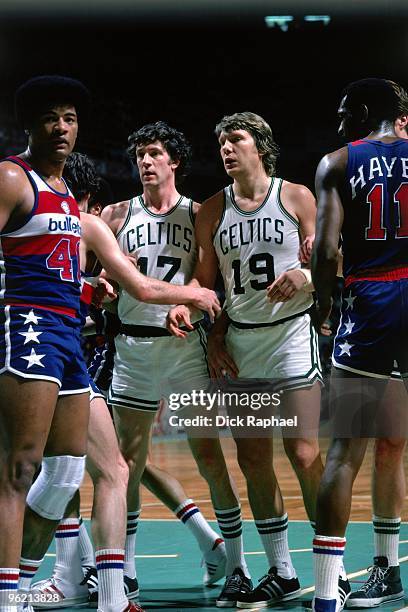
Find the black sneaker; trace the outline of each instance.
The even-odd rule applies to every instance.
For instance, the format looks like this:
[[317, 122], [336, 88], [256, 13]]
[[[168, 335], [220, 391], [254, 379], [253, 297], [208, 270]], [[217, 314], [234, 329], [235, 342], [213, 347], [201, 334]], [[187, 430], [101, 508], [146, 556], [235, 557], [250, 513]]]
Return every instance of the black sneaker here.
[[287, 579], [277, 575], [277, 567], [272, 567], [267, 574], [260, 579], [257, 587], [250, 592], [246, 593], [240, 593], [237, 602], [237, 608], [267, 607], [280, 601], [284, 601], [296, 598], [300, 595], [301, 590], [298, 578]]
[[[94, 608], [98, 606], [98, 577], [96, 568], [92, 567], [88, 567], [84, 579], [80, 584], [87, 584], [89, 596], [88, 599], [88, 607]], [[124, 586], [125, 594], [128, 600], [136, 599], [139, 595], [139, 588], [137, 579], [128, 577], [129, 576], [124, 575]]]
[[347, 608], [367, 608], [379, 606], [382, 602], [398, 600], [404, 597], [404, 593], [400, 577], [400, 570], [399, 566], [389, 567], [387, 557], [374, 557], [374, 561], [369, 578], [361, 588], [349, 596], [347, 603]]
[[98, 580], [97, 571], [95, 567], [91, 566], [83, 566], [84, 573], [84, 578], [80, 584], [82, 585], [86, 584], [88, 588], [88, 607], [96, 608], [98, 604]]
[[139, 597], [139, 587], [138, 583], [137, 578], [131, 578], [125, 575], [124, 576], [124, 586], [125, 594], [130, 601]]
[[346, 576], [344, 580], [340, 577], [339, 576], [338, 585], [339, 600], [340, 606], [340, 610], [343, 610], [348, 599], [349, 599], [351, 592], [351, 587], [349, 581]]
[[236, 568], [231, 575], [227, 577], [223, 588], [220, 594], [216, 600], [216, 607], [236, 607], [237, 601], [242, 595], [251, 591], [253, 587], [251, 579], [246, 577], [241, 568]]
[[316, 598], [313, 600], [307, 600], [303, 602], [302, 607], [308, 610], [321, 610], [330, 611], [332, 608], [336, 612], [341, 612], [344, 608], [346, 602], [350, 596], [351, 591], [351, 587], [347, 577], [343, 580], [340, 576], [339, 578], [338, 583], [338, 598], [335, 600], [323, 600]]

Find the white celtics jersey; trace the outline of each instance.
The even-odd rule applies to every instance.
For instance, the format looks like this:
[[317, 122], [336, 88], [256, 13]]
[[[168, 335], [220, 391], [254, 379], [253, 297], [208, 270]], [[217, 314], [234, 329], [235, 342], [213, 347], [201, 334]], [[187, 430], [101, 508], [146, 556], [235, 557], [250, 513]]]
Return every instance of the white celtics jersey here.
[[[157, 214], [147, 209], [142, 196], [131, 199], [127, 216], [123, 226], [116, 237], [123, 254], [136, 256], [138, 268], [145, 275], [175, 284], [183, 285], [188, 283], [192, 275], [196, 259], [196, 250], [192, 201], [182, 196], [171, 210], [163, 214]], [[137, 300], [130, 295], [122, 288], [119, 295], [118, 315], [123, 324], [127, 324], [160, 327], [166, 327], [166, 316], [171, 306], [165, 305], [148, 304]]]
[[225, 286], [226, 299], [225, 308], [231, 320], [236, 322], [250, 325], [271, 324], [307, 310], [312, 304], [311, 295], [301, 291], [297, 292], [293, 298], [287, 302], [272, 304], [267, 301], [266, 288], [284, 271], [301, 267], [298, 259], [299, 239], [299, 222], [285, 210], [280, 200], [282, 179], [272, 178], [270, 187], [263, 203], [256, 209], [250, 212], [242, 211], [235, 201], [232, 185], [224, 189], [224, 209], [221, 221], [214, 236], [214, 244]]

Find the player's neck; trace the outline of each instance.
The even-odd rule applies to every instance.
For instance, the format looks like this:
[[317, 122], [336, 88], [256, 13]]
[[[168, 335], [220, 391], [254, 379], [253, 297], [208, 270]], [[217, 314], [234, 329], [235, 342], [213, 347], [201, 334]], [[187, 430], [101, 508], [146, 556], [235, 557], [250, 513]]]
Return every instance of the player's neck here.
[[395, 133], [394, 123], [387, 121], [383, 121], [380, 125], [378, 129], [372, 131], [366, 138], [368, 140], [376, 140], [391, 141], [401, 138]]
[[170, 185], [145, 186], [143, 192], [143, 197], [146, 207], [158, 213], [164, 213], [173, 208], [180, 198], [180, 195], [176, 189], [174, 184]]
[[270, 185], [271, 177], [267, 176], [266, 173], [260, 173], [258, 174], [244, 175], [234, 180], [233, 189], [236, 198], [240, 198], [257, 202], [262, 202], [264, 199], [269, 189]]
[[66, 160], [53, 160], [46, 158], [34, 150], [28, 147], [25, 152], [20, 157], [29, 164], [36, 172], [47, 180], [53, 182], [54, 180], [62, 183], [61, 180]]

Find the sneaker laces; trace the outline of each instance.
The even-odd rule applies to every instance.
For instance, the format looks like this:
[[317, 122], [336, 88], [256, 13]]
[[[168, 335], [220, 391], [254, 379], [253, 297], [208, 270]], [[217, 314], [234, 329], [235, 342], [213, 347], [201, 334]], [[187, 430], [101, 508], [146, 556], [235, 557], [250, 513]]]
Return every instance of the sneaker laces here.
[[234, 574], [229, 577], [225, 586], [225, 590], [227, 590], [233, 593], [235, 592], [239, 592], [241, 588], [243, 581], [240, 575], [236, 574]]
[[366, 569], [372, 572], [371, 573], [366, 583], [362, 586], [361, 590], [365, 592], [369, 590], [372, 587], [378, 582], [382, 582], [384, 579], [388, 568], [382, 568], [378, 566], [373, 566]]
[[260, 586], [267, 582], [272, 578], [273, 579], [275, 579], [277, 575], [277, 569], [276, 567], [272, 567], [267, 574], [258, 579], [259, 585]]

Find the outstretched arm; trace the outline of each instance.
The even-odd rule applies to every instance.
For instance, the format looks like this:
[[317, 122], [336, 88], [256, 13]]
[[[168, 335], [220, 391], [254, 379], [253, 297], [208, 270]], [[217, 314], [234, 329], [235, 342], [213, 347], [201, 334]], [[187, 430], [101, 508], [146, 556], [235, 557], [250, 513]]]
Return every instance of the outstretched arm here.
[[144, 302], [166, 304], [182, 303], [181, 304], [191, 303], [201, 310], [206, 310], [213, 319], [221, 309], [215, 292], [205, 289], [171, 284], [166, 282], [144, 276], [120, 250], [112, 232], [104, 222], [95, 216], [85, 213], [81, 213], [81, 219], [83, 232], [82, 237], [86, 245], [87, 250], [92, 250], [100, 261], [109, 276], [116, 281], [135, 298]]
[[312, 276], [317, 298], [318, 321], [319, 325], [326, 320], [330, 313], [338, 266], [339, 240], [344, 213], [340, 195], [340, 191], [344, 179], [347, 160], [347, 149], [343, 148], [331, 154], [327, 155], [321, 160], [316, 173], [316, 190], [318, 201], [316, 229], [316, 236], [312, 256]]

